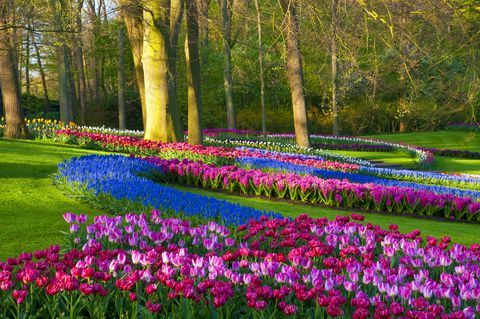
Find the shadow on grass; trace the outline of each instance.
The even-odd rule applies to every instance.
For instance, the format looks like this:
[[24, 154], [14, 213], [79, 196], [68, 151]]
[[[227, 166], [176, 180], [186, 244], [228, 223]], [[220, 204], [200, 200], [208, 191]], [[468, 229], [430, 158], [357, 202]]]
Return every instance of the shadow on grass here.
[[18, 163], [4, 163], [0, 162], [0, 179], [12, 179], [16, 178], [35, 179], [41, 179], [46, 178], [57, 171], [57, 165], [38, 164]]

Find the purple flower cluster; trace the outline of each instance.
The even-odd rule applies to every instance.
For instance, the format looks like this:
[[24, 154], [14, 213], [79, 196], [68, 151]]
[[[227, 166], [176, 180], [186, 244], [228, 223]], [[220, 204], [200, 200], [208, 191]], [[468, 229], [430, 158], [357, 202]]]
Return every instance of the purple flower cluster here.
[[226, 166], [218, 167], [212, 164], [207, 164], [185, 160], [181, 161], [177, 159], [167, 160], [154, 157], [149, 157], [144, 160], [160, 167], [170, 181], [206, 188], [270, 197], [287, 198], [291, 200], [322, 204], [329, 206], [344, 207], [388, 212], [403, 213], [461, 219], [476, 220], [480, 209], [480, 202], [467, 197], [460, 197], [449, 194], [437, 194], [431, 191], [397, 186], [385, 186], [372, 183], [361, 184], [337, 179], [323, 179], [316, 176], [277, 172], [266, 172], [256, 169], [245, 169], [235, 166]]
[[422, 239], [417, 231], [402, 235], [395, 224], [388, 231], [369, 224], [356, 223], [364, 216], [352, 214], [352, 218], [340, 216], [334, 221], [310, 218], [303, 215], [294, 220], [264, 218], [253, 220], [233, 231], [213, 222], [197, 225], [181, 219], [163, 218], [157, 210], [148, 215], [127, 214], [123, 217], [96, 216], [93, 224], [85, 225], [83, 216], [66, 214], [65, 218], [74, 228], [70, 237], [73, 246], [61, 254], [57, 245], [31, 254], [25, 253], [0, 264], [0, 299], [4, 312], [17, 310], [25, 316], [90, 316], [93, 308], [110, 317], [137, 316], [143, 308], [152, 313], [166, 313], [173, 318], [185, 316], [209, 317], [223, 315], [265, 318], [295, 315], [300, 318], [315, 312], [315, 318], [456, 318], [474, 318], [480, 310], [480, 246], [451, 245], [448, 236], [439, 240], [429, 237]]

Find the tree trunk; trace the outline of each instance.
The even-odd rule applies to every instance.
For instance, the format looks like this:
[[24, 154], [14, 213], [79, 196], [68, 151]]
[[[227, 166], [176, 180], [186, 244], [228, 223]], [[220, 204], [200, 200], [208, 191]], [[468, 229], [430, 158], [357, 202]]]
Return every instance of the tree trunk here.
[[125, 40], [123, 19], [120, 13], [118, 17], [119, 22], [118, 31], [118, 72], [117, 76], [118, 92], [118, 103], [119, 125], [119, 129], [126, 129], [125, 91], [125, 74], [124, 70], [125, 66], [125, 60], [124, 56], [125, 52], [125, 46], [124, 42]]
[[198, 46], [199, 32], [198, 18], [199, 14], [197, 4], [195, 0], [186, 0], [186, 9], [187, 37], [185, 43], [185, 52], [187, 69], [188, 85], [188, 143], [195, 145], [202, 144], [203, 140], [202, 123], [201, 84], [201, 76], [200, 59]]
[[169, 39], [156, 26], [161, 21], [158, 21], [164, 12], [164, 8], [159, 0], [148, 0], [144, 2], [143, 22], [144, 20], [144, 37], [142, 61], [143, 65], [145, 86], [146, 90], [145, 94], [146, 110], [147, 116], [145, 132], [145, 139], [168, 142], [170, 137], [169, 132], [173, 132], [172, 121], [167, 120], [169, 116], [168, 107], [169, 90], [168, 81], [168, 43]]
[[332, 22], [331, 55], [331, 61], [332, 83], [332, 99], [333, 133], [335, 135], [339, 135], [338, 110], [337, 99], [338, 77], [337, 47], [337, 27], [338, 23], [337, 20], [338, 0], [332, 0]]
[[26, 30], [26, 49], [25, 68], [26, 94], [29, 95], [31, 94], [31, 90], [30, 71], [30, 54], [31, 48], [30, 41], [30, 37], [29, 35], [30, 31]]
[[70, 104], [71, 104], [71, 97], [70, 90], [71, 92], [69, 77], [69, 69], [70, 67], [67, 47], [65, 45], [57, 47], [58, 74], [59, 99], [60, 109], [60, 118], [63, 123], [68, 123], [72, 120], [72, 116], [71, 112], [72, 108]]
[[257, 21], [258, 43], [259, 65], [260, 87], [261, 111], [261, 116], [262, 132], [265, 136], [266, 132], [266, 116], [265, 95], [265, 86], [264, 69], [263, 65], [264, 61], [263, 56], [262, 28], [261, 21], [261, 12], [258, 0], [254, 0], [257, 16]]
[[184, 140], [184, 134], [180, 111], [177, 102], [177, 70], [176, 66], [178, 47], [178, 40], [184, 9], [184, 0], [170, 0], [169, 21], [169, 29], [161, 31], [168, 34], [169, 34], [168, 53], [168, 75], [169, 97], [168, 108], [171, 115], [171, 119], [173, 122], [171, 126], [175, 129], [171, 132], [175, 135], [171, 137], [171, 140], [179, 142]]
[[125, 24], [132, 51], [135, 73], [141, 102], [143, 127], [145, 131], [146, 125], [146, 120], [147, 116], [146, 112], [145, 95], [145, 90], [144, 73], [142, 60], [143, 48], [143, 28], [141, 16], [142, 12], [139, 6], [131, 7], [124, 11], [125, 15]]
[[42, 83], [43, 92], [44, 100], [44, 110], [45, 112], [49, 112], [51, 107], [49, 98], [48, 93], [48, 88], [45, 75], [38, 46], [36, 43], [34, 33], [33, 35], [33, 31], [30, 35], [31, 37], [31, 42], [33, 46], [35, 51], [37, 64]]
[[0, 18], [0, 89], [5, 112], [5, 117], [6, 127], [4, 135], [7, 138], [27, 138], [29, 135], [23, 116], [24, 116], [22, 107], [18, 76], [12, 48], [10, 44], [11, 29], [3, 29], [6, 15], [8, 9], [7, 4], [3, 4], [4, 8], [0, 8], [0, 14], [4, 16]]
[[226, 102], [227, 124], [229, 129], [236, 129], [236, 117], [233, 99], [233, 79], [232, 75], [231, 54], [230, 42], [231, 40], [231, 18], [228, 12], [229, 8], [228, 7], [227, 0], [220, 0], [221, 21], [222, 27], [223, 43], [224, 65], [224, 70], [223, 74], [224, 78], [224, 86]]
[[209, 12], [210, 4], [211, 0], [197, 0], [197, 5], [199, 13], [198, 21], [199, 27], [199, 32], [200, 42], [203, 47], [208, 47], [209, 43]]
[[80, 106], [80, 123], [85, 126], [86, 122], [85, 120], [86, 110], [87, 97], [86, 86], [86, 81], [84, 61], [83, 47], [82, 34], [83, 27], [81, 15], [84, 0], [79, 0], [77, 7], [77, 16], [76, 18], [77, 30], [80, 34], [76, 36], [76, 43], [74, 48], [74, 52], [76, 64], [78, 85], [78, 99]]
[[284, 31], [286, 40], [287, 60], [287, 72], [291, 93], [293, 113], [295, 133], [297, 145], [309, 148], [310, 144], [308, 129], [307, 116], [303, 85], [302, 56], [300, 50], [299, 39], [298, 34], [299, 30], [294, 0], [281, 0], [282, 9], [285, 16]]

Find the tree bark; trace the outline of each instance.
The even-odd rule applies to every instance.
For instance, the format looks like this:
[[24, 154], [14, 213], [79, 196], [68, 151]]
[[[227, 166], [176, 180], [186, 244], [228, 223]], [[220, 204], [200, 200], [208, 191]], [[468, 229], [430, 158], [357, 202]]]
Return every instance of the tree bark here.
[[30, 34], [31, 38], [31, 42], [33, 46], [35, 51], [37, 64], [42, 83], [43, 92], [44, 100], [44, 110], [45, 112], [49, 112], [51, 107], [49, 98], [48, 93], [48, 88], [46, 80], [46, 78], [41, 59], [40, 52], [34, 36], [33, 32]]
[[25, 84], [26, 94], [29, 95], [31, 94], [31, 90], [30, 71], [30, 56], [31, 48], [30, 41], [30, 37], [29, 35], [30, 31], [26, 30], [26, 48], [25, 67], [25, 79], [26, 83]]
[[332, 0], [332, 24], [331, 53], [331, 61], [332, 83], [332, 107], [333, 135], [339, 135], [339, 131], [338, 112], [337, 98], [338, 78], [338, 72], [337, 49], [337, 28], [338, 24], [337, 20], [338, 0]]
[[82, 35], [83, 27], [81, 14], [83, 6], [84, 0], [79, 0], [77, 4], [76, 20], [77, 30], [79, 33], [76, 37], [76, 43], [74, 49], [74, 54], [75, 56], [78, 86], [78, 101], [80, 105], [80, 123], [84, 125], [86, 124], [86, 119], [85, 121], [87, 98], [85, 70], [83, 48], [83, 44]]
[[164, 23], [165, 29], [161, 31], [169, 35], [169, 42], [167, 47], [168, 59], [168, 71], [169, 99], [168, 106], [171, 117], [169, 117], [173, 122], [171, 126], [174, 128], [171, 140], [181, 142], [184, 138], [184, 134], [180, 111], [177, 102], [177, 67], [176, 69], [178, 46], [178, 38], [184, 11], [184, 0], [170, 0], [169, 18], [169, 28], [167, 29], [168, 24]]
[[261, 110], [261, 116], [262, 132], [265, 136], [266, 132], [266, 115], [265, 94], [265, 86], [264, 69], [263, 62], [264, 64], [263, 54], [264, 54], [263, 50], [262, 33], [261, 16], [261, 12], [258, 0], [254, 0], [257, 16], [257, 22], [258, 44], [259, 73], [260, 81], [260, 88]]
[[23, 116], [24, 116], [21, 101], [21, 96], [17, 71], [13, 50], [11, 43], [12, 29], [8, 28], [9, 23], [8, 18], [13, 12], [13, 1], [6, 1], [0, 8], [0, 90], [2, 95], [2, 99], [4, 107], [6, 127], [4, 135], [7, 138], [27, 138], [29, 135]]
[[201, 84], [201, 76], [200, 59], [198, 46], [199, 34], [199, 26], [198, 22], [199, 13], [197, 4], [195, 0], [186, 0], [186, 9], [187, 37], [185, 43], [185, 52], [187, 69], [188, 87], [188, 143], [195, 145], [202, 144], [203, 140], [202, 123]]
[[146, 119], [147, 117], [145, 99], [145, 90], [144, 73], [142, 60], [143, 48], [143, 36], [142, 11], [141, 7], [137, 5], [130, 5], [124, 10], [125, 24], [132, 52], [135, 72], [139, 92], [142, 111], [142, 119], [144, 131], [146, 127]]
[[118, 103], [119, 125], [119, 129], [126, 129], [126, 118], [125, 95], [125, 71], [124, 73], [125, 65], [125, 57], [124, 59], [125, 51], [125, 39], [123, 19], [120, 13], [118, 17], [119, 22], [118, 31], [118, 71], [117, 75], [118, 93]]
[[60, 117], [61, 121], [65, 123], [69, 123], [72, 119], [71, 92], [71, 87], [69, 77], [70, 61], [69, 63], [68, 48], [64, 45], [57, 47], [58, 74], [59, 99], [60, 109]]
[[169, 1], [147, 0], [144, 3], [143, 19], [144, 23], [144, 34], [143, 53], [142, 57], [144, 74], [145, 88], [145, 97], [147, 116], [145, 132], [145, 139], [168, 142], [172, 138], [169, 132], [173, 132], [173, 122], [170, 118], [168, 107], [169, 96], [168, 59], [168, 44], [169, 38], [156, 26], [162, 23], [166, 23], [160, 18], [165, 14], [166, 2]]
[[208, 47], [209, 45], [209, 12], [210, 4], [211, 0], [197, 0], [197, 5], [199, 13], [198, 21], [199, 27], [199, 34], [200, 42], [203, 47]]
[[294, 125], [297, 146], [309, 147], [310, 143], [308, 129], [307, 115], [306, 108], [303, 85], [302, 54], [301, 54], [298, 35], [299, 29], [296, 13], [296, 9], [294, 0], [280, 0], [282, 8], [285, 17], [284, 28], [284, 32], [286, 40], [287, 60], [287, 73], [291, 94], [293, 111]]
[[221, 22], [222, 27], [223, 43], [224, 65], [224, 70], [223, 74], [224, 78], [224, 85], [226, 104], [227, 120], [227, 124], [229, 129], [236, 129], [236, 117], [233, 99], [233, 79], [232, 75], [231, 52], [230, 42], [231, 40], [231, 17], [229, 13], [228, 2], [227, 0], [220, 0]]

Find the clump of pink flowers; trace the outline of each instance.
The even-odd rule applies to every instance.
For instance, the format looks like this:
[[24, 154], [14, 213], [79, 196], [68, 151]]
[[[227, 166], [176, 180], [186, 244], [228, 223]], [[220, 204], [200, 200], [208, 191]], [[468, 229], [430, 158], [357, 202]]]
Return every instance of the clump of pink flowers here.
[[71, 225], [70, 244], [61, 251], [57, 245], [31, 254], [25, 253], [0, 264], [0, 314], [6, 317], [27, 316], [53, 317], [62, 316], [100, 316], [117, 317], [163, 314], [173, 318], [222, 316], [227, 317], [266, 318], [287, 316], [325, 318], [474, 318], [480, 310], [480, 245], [464, 246], [450, 243], [448, 236], [439, 240], [430, 237], [422, 238], [418, 230], [403, 235], [394, 224], [387, 231], [375, 225], [358, 223], [364, 218], [356, 213], [350, 217], [339, 216], [333, 222], [325, 218], [315, 219], [302, 215], [293, 220], [260, 218], [232, 230], [218, 223], [196, 224], [186, 220], [162, 217], [161, 213], [155, 210], [148, 214], [129, 214], [115, 217], [99, 216], [88, 226], [83, 216], [65, 214], [65, 220]]

